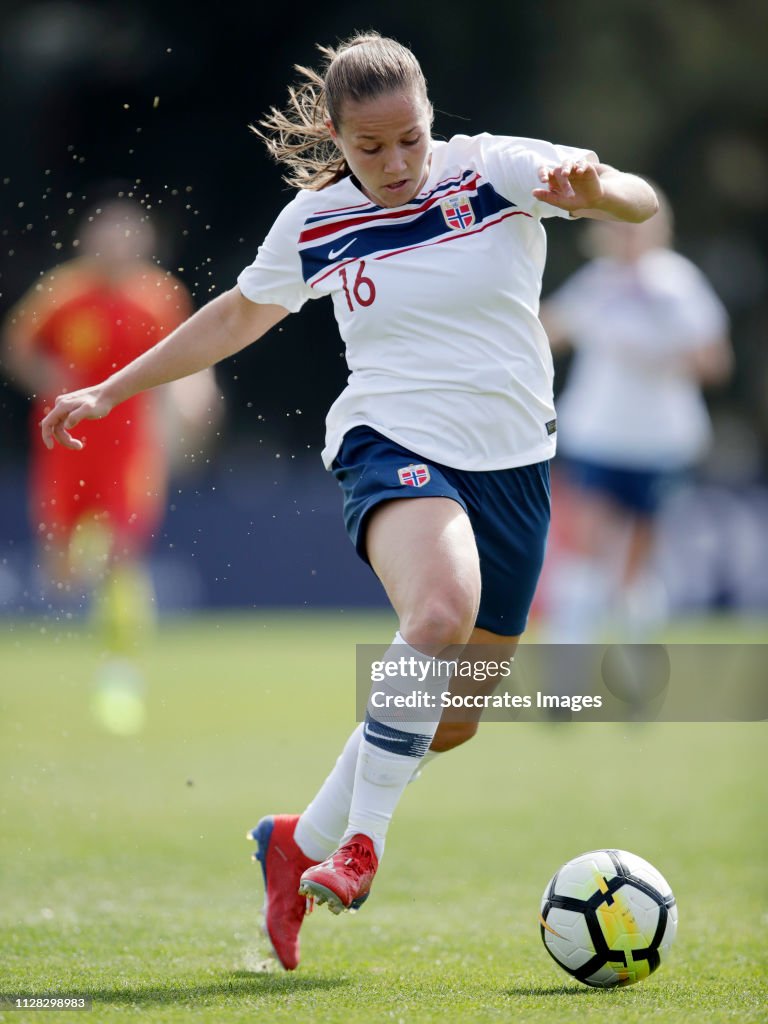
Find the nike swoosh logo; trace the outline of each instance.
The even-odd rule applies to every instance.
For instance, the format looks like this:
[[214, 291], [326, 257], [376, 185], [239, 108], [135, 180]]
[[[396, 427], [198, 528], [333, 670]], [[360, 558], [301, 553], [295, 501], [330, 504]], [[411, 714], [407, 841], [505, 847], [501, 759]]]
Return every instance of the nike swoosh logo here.
[[538, 919], [541, 926], [554, 935], [561, 939], [565, 938], [548, 925], [541, 914], [539, 914]]
[[344, 251], [357, 241], [356, 237], [337, 250], [330, 250], [328, 254], [328, 259], [333, 260], [337, 258], [342, 255]]
[[385, 735], [365, 727], [364, 732], [365, 739], [371, 736], [388, 741], [403, 742], [407, 742], [408, 738], [393, 737]]

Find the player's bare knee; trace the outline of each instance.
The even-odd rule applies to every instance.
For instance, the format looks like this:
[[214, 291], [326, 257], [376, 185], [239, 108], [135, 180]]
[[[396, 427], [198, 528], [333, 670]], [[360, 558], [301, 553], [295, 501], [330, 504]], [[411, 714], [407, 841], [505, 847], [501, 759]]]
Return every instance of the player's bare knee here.
[[420, 649], [437, 653], [452, 645], [465, 644], [468, 640], [473, 627], [476, 610], [470, 595], [461, 593], [430, 597], [423, 601], [411, 612], [403, 617], [400, 628], [402, 634], [410, 644]]

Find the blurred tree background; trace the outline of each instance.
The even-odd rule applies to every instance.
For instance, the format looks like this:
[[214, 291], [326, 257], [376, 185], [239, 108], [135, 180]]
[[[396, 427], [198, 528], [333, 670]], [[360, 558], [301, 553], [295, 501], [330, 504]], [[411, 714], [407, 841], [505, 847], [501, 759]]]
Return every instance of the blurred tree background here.
[[[652, 177], [667, 190], [677, 215], [677, 246], [704, 268], [732, 314], [738, 367], [732, 384], [713, 398], [723, 471], [735, 477], [764, 473], [768, 440], [768, 123], [768, 6], [745, 0], [677, 0], [672, 4], [632, 0], [498, 4], [479, 12], [455, 2], [382, 5], [339, 2], [330, 7], [267, 5], [219, 8], [174, 0], [135, 0], [130, 4], [73, 0], [5, 0], [0, 15], [2, 42], [2, 269], [0, 306], [6, 310], [44, 269], [76, 253], [75, 223], [91, 202], [122, 190], [137, 195], [159, 224], [165, 242], [157, 257], [186, 281], [200, 304], [232, 285], [290, 193], [248, 126], [272, 104], [282, 105], [294, 63], [315, 62], [314, 42], [334, 42], [357, 28], [373, 27], [410, 45], [423, 63], [436, 109], [436, 134], [492, 132], [540, 137], [594, 148], [604, 161]], [[220, 368], [219, 379], [228, 403], [226, 443], [295, 455], [321, 448], [324, 414], [346, 377], [329, 304], [312, 304], [282, 329]], [[580, 262], [579, 229], [552, 226], [545, 292]], [[0, 401], [6, 425], [2, 459], [23, 458], [25, 398], [4, 378]]]

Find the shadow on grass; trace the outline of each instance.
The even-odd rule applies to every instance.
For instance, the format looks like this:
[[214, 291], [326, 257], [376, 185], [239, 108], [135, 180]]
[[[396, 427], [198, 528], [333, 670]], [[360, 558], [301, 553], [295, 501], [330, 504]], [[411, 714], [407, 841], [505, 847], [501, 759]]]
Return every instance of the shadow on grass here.
[[301, 992], [330, 990], [349, 983], [346, 979], [279, 973], [234, 971], [208, 983], [186, 985], [170, 982], [166, 985], [142, 986], [120, 986], [96, 988], [88, 988], [87, 993], [93, 1000], [95, 1009], [99, 1004], [108, 1005], [183, 1004], [216, 997], [261, 996], [278, 995]]
[[577, 987], [565, 986], [518, 986], [503, 990], [505, 995], [514, 996], [575, 996], [588, 994], [597, 990], [584, 986]]

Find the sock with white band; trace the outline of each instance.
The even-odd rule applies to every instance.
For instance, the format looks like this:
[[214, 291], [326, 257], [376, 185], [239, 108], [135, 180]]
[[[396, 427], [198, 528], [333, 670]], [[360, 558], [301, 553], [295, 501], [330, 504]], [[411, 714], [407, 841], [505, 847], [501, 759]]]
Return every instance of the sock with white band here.
[[[428, 749], [438, 727], [441, 715], [440, 698], [451, 682], [447, 664], [410, 646], [398, 632], [393, 643], [382, 659], [384, 663], [395, 662], [400, 668], [391, 675], [384, 671], [385, 685], [375, 683], [369, 701], [358, 753], [348, 824], [340, 844], [359, 832], [372, 838], [377, 857], [381, 858], [388, 826], [401, 795]], [[397, 717], [375, 706], [381, 701], [372, 699], [382, 693], [405, 696], [419, 692], [426, 692], [430, 699], [429, 707], [417, 714], [410, 712]]]

